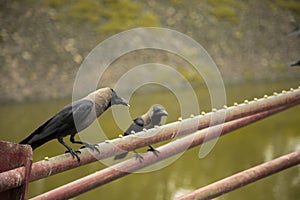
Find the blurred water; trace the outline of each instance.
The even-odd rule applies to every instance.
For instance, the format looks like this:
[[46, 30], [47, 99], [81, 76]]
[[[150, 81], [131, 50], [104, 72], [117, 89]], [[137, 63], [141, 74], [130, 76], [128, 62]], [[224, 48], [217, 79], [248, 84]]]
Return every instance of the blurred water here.
[[[176, 195], [180, 195], [248, 168], [300, 148], [299, 121], [299, 115], [300, 107], [298, 106], [233, 132], [219, 139], [213, 150], [203, 159], [198, 158], [199, 147], [189, 150], [179, 159], [169, 166], [154, 172], [139, 174], [133, 174], [88, 192], [77, 197], [75, 199], [138, 199], [153, 200], [172, 199]], [[30, 132], [69, 102], [69, 99], [45, 102], [30, 102], [18, 104], [6, 104], [0, 106], [0, 140], [18, 142], [27, 136]], [[218, 199], [262, 199], [286, 199], [291, 200], [300, 198], [300, 167], [297, 166], [222, 196]], [[130, 101], [130, 113], [133, 118], [144, 112], [153, 104], [159, 103], [164, 106], [169, 113], [168, 122], [175, 121], [180, 115], [179, 104], [173, 94], [166, 91], [148, 94], [144, 93], [135, 94]], [[241, 102], [245, 99], [251, 100], [255, 97], [261, 97], [265, 94], [271, 95], [274, 91], [279, 92], [283, 89], [288, 89], [292, 87], [297, 87], [296, 83], [283, 82], [279, 83], [252, 83], [240, 85], [230, 85], [226, 86], [228, 105], [232, 105], [234, 101]], [[94, 172], [105, 167], [102, 163], [97, 162], [92, 164], [72, 170], [31, 183], [29, 189], [29, 197], [37, 195]], [[64, 147], [54, 140], [42, 146], [34, 151], [34, 161], [40, 160], [47, 156], [51, 157], [65, 152]], [[110, 110], [99, 118], [100, 125], [108, 138], [114, 138], [122, 132], [116, 125]], [[201, 110], [207, 111], [211, 110], [209, 96], [205, 87], [197, 89], [197, 94]], [[105, 139], [94, 134], [94, 125], [80, 134], [87, 141], [100, 142]], [[80, 146], [73, 145], [74, 149]]]

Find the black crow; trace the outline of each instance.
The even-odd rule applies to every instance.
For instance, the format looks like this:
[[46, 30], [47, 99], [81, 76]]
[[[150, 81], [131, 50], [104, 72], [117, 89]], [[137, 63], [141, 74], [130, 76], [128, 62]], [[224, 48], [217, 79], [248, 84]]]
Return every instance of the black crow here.
[[128, 102], [124, 99], [118, 96], [114, 90], [110, 88], [106, 87], [89, 94], [89, 95], [66, 106], [52, 117], [45, 122], [39, 127], [30, 135], [27, 138], [20, 142], [20, 144], [30, 144], [33, 150], [47, 142], [53, 139], [58, 139], [59, 142], [66, 147], [68, 152], [71, 153], [72, 157], [77, 159], [80, 163], [80, 159], [78, 155], [79, 151], [74, 150], [63, 141], [63, 137], [70, 135], [70, 141], [73, 143], [82, 144], [86, 147], [95, 150], [99, 151], [95, 144], [90, 144], [86, 142], [79, 141], [75, 141], [75, 134], [81, 131], [86, 128], [102, 114], [106, 110], [111, 106], [119, 104], [129, 106]]
[[300, 34], [300, 29], [297, 25], [297, 28], [296, 26], [292, 32], [287, 35], [289, 36], [299, 36]]
[[294, 62], [288, 65], [292, 66], [290, 67], [299, 66], [300, 66], [300, 60]]
[[[133, 120], [133, 122], [127, 130], [125, 131], [124, 136], [139, 132], [143, 130], [144, 128], [146, 129], [150, 129], [157, 125], [161, 125], [161, 120], [162, 116], [168, 116], [168, 114], [166, 110], [161, 106], [157, 105], [154, 105], [144, 114], [141, 116]], [[114, 159], [115, 160], [124, 158], [128, 153], [129, 152], [125, 152], [115, 156]], [[148, 151], [152, 151], [156, 156], [158, 151], [150, 145]], [[135, 151], [134, 150], [136, 158], [142, 159], [142, 157]]]

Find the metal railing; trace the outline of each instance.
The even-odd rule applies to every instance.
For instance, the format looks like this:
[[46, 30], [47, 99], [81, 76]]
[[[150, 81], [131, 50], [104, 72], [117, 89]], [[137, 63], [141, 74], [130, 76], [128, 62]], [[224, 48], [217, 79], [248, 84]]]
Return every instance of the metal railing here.
[[[246, 100], [242, 103], [229, 107], [225, 106], [217, 110], [215, 109], [211, 112], [181, 120], [129, 136], [108, 141], [99, 144], [100, 154], [96, 152], [91, 152], [87, 149], [81, 149], [81, 162], [79, 163], [68, 154], [61, 155], [45, 160], [33, 163], [29, 180], [32, 181], [47, 177], [83, 165], [113, 156], [121, 153], [125, 150], [128, 151], [181, 136], [185, 136], [157, 148], [160, 152], [157, 157], [150, 152], [143, 155], [144, 158], [142, 162], [133, 158], [120, 163], [62, 186], [46, 193], [38, 196], [32, 199], [63, 199], [70, 198], [129, 174], [137, 170], [155, 163], [193, 147], [201, 144], [206, 141], [227, 133], [266, 117], [299, 104], [300, 102], [300, 89], [292, 89], [288, 91], [283, 91], [279, 94], [275, 93], [271, 96], [266, 95], [260, 99], [255, 99], [251, 101]], [[25, 166], [0, 173], [0, 192], [13, 188], [24, 183], [25, 171]], [[298, 160], [287, 167], [299, 164]], [[199, 195], [198, 190], [196, 190], [192, 197]], [[213, 116], [214, 124], [210, 123]], [[224, 189], [223, 193], [229, 190]]]

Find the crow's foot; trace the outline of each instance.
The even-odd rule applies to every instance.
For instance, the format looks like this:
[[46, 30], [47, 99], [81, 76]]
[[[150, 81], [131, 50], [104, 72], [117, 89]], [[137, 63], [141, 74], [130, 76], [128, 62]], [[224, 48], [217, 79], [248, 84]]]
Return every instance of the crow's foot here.
[[97, 144], [92, 144], [84, 142], [83, 144], [85, 145], [81, 147], [81, 149], [84, 148], [88, 148], [94, 151], [95, 149], [99, 154], [100, 152], [98, 148], [100, 146]]
[[81, 154], [81, 151], [77, 150], [70, 149], [65, 152], [66, 153], [70, 153], [72, 155], [73, 159], [76, 157], [77, 161], [80, 162], [80, 158], [78, 154]]
[[151, 146], [148, 147], [150, 148], [146, 151], [150, 151], [154, 153], [154, 155], [158, 157], [158, 155], [160, 152], [153, 147]]
[[134, 152], [134, 156], [136, 159], [137, 161], [137, 159], [141, 162], [142, 162], [144, 158], [142, 158], [144, 157], [139, 154], [140, 153]]

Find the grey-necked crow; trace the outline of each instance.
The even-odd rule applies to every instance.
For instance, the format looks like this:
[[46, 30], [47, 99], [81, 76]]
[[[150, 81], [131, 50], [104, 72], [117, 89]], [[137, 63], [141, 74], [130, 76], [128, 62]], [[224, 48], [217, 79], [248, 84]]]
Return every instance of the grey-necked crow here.
[[[144, 128], [149, 129], [153, 128], [156, 125], [161, 125], [161, 120], [162, 116], [168, 116], [168, 114], [167, 112], [162, 106], [158, 105], [154, 105], [144, 114], [141, 116], [133, 120], [133, 122], [127, 130], [125, 131], [124, 136], [129, 135], [133, 133], [133, 131], [137, 133], [138, 132], [142, 131]], [[124, 158], [128, 153], [129, 152], [125, 152], [115, 156], [114, 159], [115, 160]], [[148, 151], [153, 151], [157, 156], [157, 153], [158, 151], [150, 145]], [[142, 159], [142, 158], [135, 150], [136, 157]]]
[[296, 61], [292, 63], [290, 63], [291, 68], [292, 67], [296, 66], [300, 66], [300, 60], [299, 60], [297, 61]]
[[287, 35], [289, 36], [299, 36], [300, 34], [300, 29], [297, 25], [297, 28], [296, 26], [292, 32]]
[[53, 139], [58, 139], [59, 142], [66, 147], [68, 152], [71, 153], [72, 157], [77, 159], [80, 163], [80, 159], [78, 155], [79, 151], [74, 150], [63, 141], [63, 137], [70, 135], [70, 141], [73, 143], [82, 144], [86, 147], [95, 150], [99, 151], [95, 144], [91, 144], [86, 142], [79, 141], [75, 141], [75, 134], [81, 131], [86, 128], [102, 114], [106, 110], [111, 106], [119, 104], [129, 106], [128, 102], [124, 99], [118, 96], [114, 90], [110, 88], [106, 87], [89, 94], [89, 95], [66, 106], [52, 117], [45, 122], [35, 130], [35, 131], [22, 141], [21, 140], [20, 144], [29, 144], [34, 149]]

